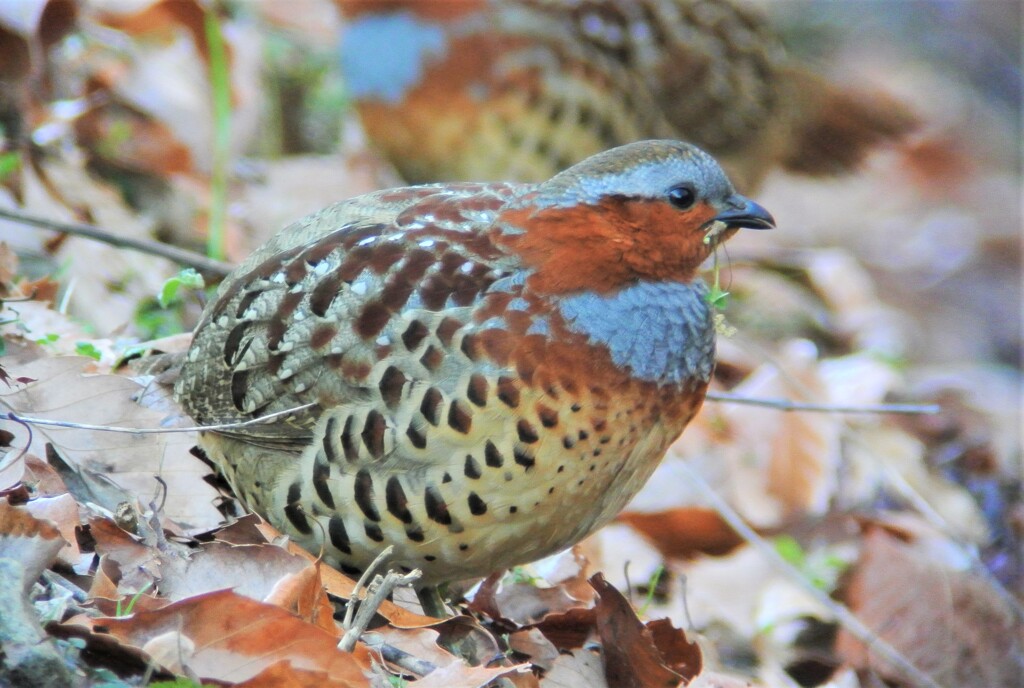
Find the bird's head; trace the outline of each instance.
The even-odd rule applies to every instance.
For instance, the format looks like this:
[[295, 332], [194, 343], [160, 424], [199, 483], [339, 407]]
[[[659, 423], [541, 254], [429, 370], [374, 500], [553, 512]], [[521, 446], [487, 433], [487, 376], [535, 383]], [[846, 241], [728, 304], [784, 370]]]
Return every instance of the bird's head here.
[[763, 207], [737, 193], [716, 160], [697, 147], [677, 141], [655, 140], [624, 145], [590, 157], [530, 190], [505, 208], [496, 224], [500, 242], [513, 249], [534, 272], [530, 286], [548, 293], [564, 293], [582, 290], [609, 291], [641, 280], [690, 282], [695, 277], [700, 266], [716, 247], [741, 228], [766, 229], [776, 226], [773, 217]]

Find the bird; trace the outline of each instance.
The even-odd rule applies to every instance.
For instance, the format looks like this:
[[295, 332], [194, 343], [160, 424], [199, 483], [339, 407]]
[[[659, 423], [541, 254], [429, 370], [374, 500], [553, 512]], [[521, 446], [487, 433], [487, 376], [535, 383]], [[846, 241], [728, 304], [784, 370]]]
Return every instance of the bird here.
[[344, 573], [359, 575], [388, 544], [393, 571], [422, 571], [418, 592], [425, 611], [439, 617], [445, 610], [437, 586], [489, 574], [566, 549], [611, 520], [638, 491], [702, 404], [714, 366], [715, 326], [701, 267], [714, 250], [741, 228], [764, 229], [776, 225], [768, 210], [737, 192], [713, 157], [690, 143], [650, 139], [601, 152], [540, 183], [444, 183], [383, 190], [336, 203], [283, 229], [244, 261], [220, 286], [203, 311], [174, 390], [182, 409], [204, 426], [268, 420], [201, 432], [199, 445], [245, 505]]
[[740, 0], [336, 0], [346, 21], [340, 40], [340, 64], [348, 95], [370, 140], [410, 183], [468, 180], [506, 180], [538, 182], [600, 150], [643, 139], [668, 138], [690, 141], [716, 156], [741, 191], [753, 194], [773, 168], [817, 177], [851, 172], [871, 150], [906, 136], [918, 123], [910, 108], [874, 87], [841, 87], [790, 57], [762, 14]]

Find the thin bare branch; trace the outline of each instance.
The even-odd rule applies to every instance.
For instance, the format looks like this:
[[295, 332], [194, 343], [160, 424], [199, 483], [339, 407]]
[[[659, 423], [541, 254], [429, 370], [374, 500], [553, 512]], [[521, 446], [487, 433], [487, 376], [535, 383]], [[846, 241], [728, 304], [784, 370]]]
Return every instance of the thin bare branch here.
[[[388, 546], [381, 551], [360, 578], [353, 590], [347, 605], [346, 612], [342, 626], [346, 631], [338, 646], [341, 651], [351, 652], [371, 621], [383, 601], [388, 598], [396, 587], [411, 584], [421, 576], [421, 572], [415, 569], [406, 575], [390, 570], [383, 576], [375, 574], [393, 552], [393, 546]], [[361, 592], [365, 587], [366, 593], [365, 598], [361, 597]]]
[[229, 430], [262, 424], [280, 417], [300, 412], [316, 405], [314, 402], [300, 406], [295, 407], [250, 420], [221, 424], [166, 428], [136, 428], [87, 424], [24, 416], [11, 412], [0, 414], [0, 418], [24, 424], [86, 430], [131, 434], [158, 434]]
[[78, 223], [67, 223], [43, 218], [8, 208], [0, 208], [0, 217], [19, 223], [95, 240], [111, 245], [165, 258], [182, 266], [191, 267], [204, 272], [222, 277], [228, 275], [233, 268], [230, 264], [209, 258], [201, 254], [153, 240], [139, 239], [117, 235], [93, 225]]
[[808, 582], [800, 571], [782, 557], [764, 538], [757, 534], [729, 504], [694, 470], [684, 462], [677, 462], [716, 511], [737, 534], [775, 567], [788, 577], [801, 585], [801, 589], [830, 611], [840, 625], [872, 651], [900, 670], [913, 685], [928, 688], [942, 688], [939, 684], [927, 674], [913, 664], [899, 651], [880, 637], [866, 625], [846, 606], [832, 599], [827, 593]]
[[922, 415], [938, 414], [942, 408], [936, 404], [914, 404], [910, 403], [902, 404], [881, 404], [857, 406], [847, 406], [798, 402], [786, 399], [771, 399], [742, 396], [719, 392], [708, 392], [705, 397], [711, 401], [767, 407], [786, 412], [800, 411], [805, 412], [839, 413], [848, 414], [889, 414]]

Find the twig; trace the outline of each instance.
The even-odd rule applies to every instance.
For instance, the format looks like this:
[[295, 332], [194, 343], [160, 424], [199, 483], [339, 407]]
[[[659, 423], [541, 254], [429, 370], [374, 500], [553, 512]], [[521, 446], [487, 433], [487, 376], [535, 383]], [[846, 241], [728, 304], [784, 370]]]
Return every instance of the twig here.
[[708, 500], [716, 511], [737, 534], [785, 575], [801, 584], [802, 589], [831, 612], [842, 627], [882, 658], [902, 671], [913, 684], [930, 688], [942, 688], [939, 684], [927, 674], [915, 666], [894, 647], [878, 636], [844, 605], [832, 599], [827, 593], [807, 583], [802, 574], [749, 526], [737, 512], [695, 471], [685, 462], [677, 463]]
[[382, 659], [414, 675], [421, 677], [425, 676], [438, 668], [434, 663], [417, 657], [385, 642], [380, 634], [373, 632], [363, 634], [363, 642], [367, 647], [380, 653]]
[[230, 430], [265, 423], [276, 418], [296, 413], [315, 406], [314, 402], [248, 420], [221, 424], [166, 428], [135, 428], [119, 426], [110, 426], [78, 423], [18, 415], [14, 412], [0, 413], [0, 418], [27, 425], [35, 425], [130, 434], [156, 434]]
[[68, 223], [51, 220], [27, 214], [8, 208], [0, 208], [0, 217], [17, 222], [71, 235], [85, 237], [111, 245], [165, 258], [183, 266], [192, 267], [205, 272], [222, 277], [227, 276], [233, 268], [230, 264], [209, 258], [200, 254], [157, 241], [121, 236], [95, 226], [81, 223]]
[[348, 603], [346, 609], [346, 613], [341, 625], [346, 629], [351, 628], [353, 621], [356, 608], [358, 605], [361, 590], [367, 588], [378, 567], [392, 554], [394, 547], [390, 544], [380, 552], [365, 570], [357, 582], [353, 589]]
[[87, 592], [75, 584], [54, 571], [48, 569], [43, 571], [42, 578], [48, 582], [51, 586], [59, 588], [69, 593], [72, 599], [78, 603], [83, 604], [89, 600], [89, 596]]
[[921, 414], [938, 414], [942, 408], [936, 404], [880, 404], [857, 406], [845, 406], [797, 402], [786, 399], [775, 399], [748, 397], [719, 392], [708, 392], [705, 397], [711, 401], [767, 407], [786, 412], [798, 411], [807, 412], [839, 413], [852, 414], [860, 413], [879, 414], [906, 414], [910, 415]]
[[407, 574], [403, 574], [393, 571], [389, 571], [382, 577], [377, 575], [367, 588], [367, 597], [359, 602], [353, 625], [346, 632], [338, 647], [344, 651], [351, 652], [356, 643], [365, 631], [382, 603], [390, 596], [396, 587], [410, 585], [420, 578], [421, 573], [417, 568]]
[[[379, 606], [392, 592], [398, 586], [411, 584], [421, 576], [420, 570], [414, 570], [405, 575], [389, 570], [383, 577], [374, 573], [383, 564], [393, 551], [393, 546], [389, 546], [382, 550], [362, 575], [353, 590], [347, 606], [345, 618], [342, 624], [346, 631], [338, 646], [341, 651], [351, 652], [371, 621]], [[360, 593], [365, 586], [367, 596], [361, 600]], [[373, 581], [366, 582], [371, 576]]]

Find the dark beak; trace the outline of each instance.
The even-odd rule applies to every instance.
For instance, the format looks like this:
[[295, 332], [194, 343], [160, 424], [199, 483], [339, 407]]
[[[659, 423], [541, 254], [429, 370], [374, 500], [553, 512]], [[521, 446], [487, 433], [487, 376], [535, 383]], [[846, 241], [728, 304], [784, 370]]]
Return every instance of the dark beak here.
[[762, 206], [739, 194], [733, 194], [726, 202], [726, 209], [715, 216], [714, 220], [722, 222], [729, 228], [772, 229], [776, 226], [773, 216]]

